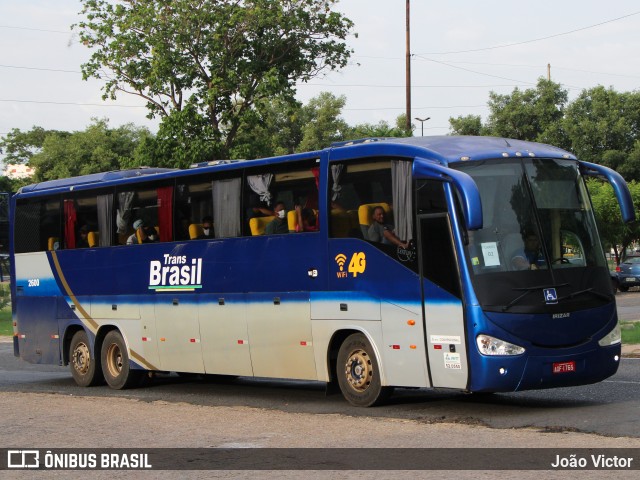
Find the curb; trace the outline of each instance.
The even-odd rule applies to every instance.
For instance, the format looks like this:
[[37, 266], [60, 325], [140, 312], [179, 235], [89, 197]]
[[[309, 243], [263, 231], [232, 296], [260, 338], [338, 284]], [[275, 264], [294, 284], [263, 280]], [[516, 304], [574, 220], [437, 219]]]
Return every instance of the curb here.
[[622, 357], [633, 358], [640, 358], [640, 345], [636, 344], [624, 344], [626, 345], [622, 345]]

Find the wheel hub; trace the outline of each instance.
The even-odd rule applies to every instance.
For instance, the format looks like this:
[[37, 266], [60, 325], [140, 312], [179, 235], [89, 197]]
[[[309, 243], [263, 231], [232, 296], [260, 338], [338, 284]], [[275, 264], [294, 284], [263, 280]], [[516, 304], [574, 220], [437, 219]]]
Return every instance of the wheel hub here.
[[73, 366], [76, 371], [83, 375], [85, 375], [89, 371], [90, 365], [90, 353], [89, 349], [87, 345], [83, 343], [79, 343], [75, 348], [73, 352], [72, 359]]
[[119, 348], [117, 344], [113, 344], [109, 346], [106, 357], [107, 363], [107, 367], [110, 373], [113, 377], [117, 377], [120, 373], [122, 369], [123, 364], [122, 359], [122, 353]]
[[349, 385], [357, 391], [361, 392], [367, 389], [370, 385], [373, 374], [373, 370], [371, 361], [366, 351], [360, 349], [351, 353], [348, 358], [345, 365], [345, 373]]

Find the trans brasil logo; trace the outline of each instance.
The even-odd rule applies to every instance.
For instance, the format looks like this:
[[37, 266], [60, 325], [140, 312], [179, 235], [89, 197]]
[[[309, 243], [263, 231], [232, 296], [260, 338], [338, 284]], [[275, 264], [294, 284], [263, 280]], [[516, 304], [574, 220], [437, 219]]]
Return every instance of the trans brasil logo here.
[[193, 258], [189, 261], [186, 256], [174, 256], [167, 254], [163, 254], [163, 261], [155, 260], [150, 261], [149, 280], [149, 289], [162, 292], [183, 291], [191, 291], [202, 288], [201, 280], [202, 276], [202, 258]]

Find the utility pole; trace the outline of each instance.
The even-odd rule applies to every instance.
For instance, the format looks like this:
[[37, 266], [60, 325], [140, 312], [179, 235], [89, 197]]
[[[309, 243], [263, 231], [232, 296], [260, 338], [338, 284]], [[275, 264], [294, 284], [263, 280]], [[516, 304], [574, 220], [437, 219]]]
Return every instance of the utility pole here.
[[548, 63], [547, 68], [547, 81], [551, 82], [551, 67], [550, 63]]
[[406, 128], [407, 133], [411, 132], [411, 64], [410, 41], [410, 0], [406, 0]]

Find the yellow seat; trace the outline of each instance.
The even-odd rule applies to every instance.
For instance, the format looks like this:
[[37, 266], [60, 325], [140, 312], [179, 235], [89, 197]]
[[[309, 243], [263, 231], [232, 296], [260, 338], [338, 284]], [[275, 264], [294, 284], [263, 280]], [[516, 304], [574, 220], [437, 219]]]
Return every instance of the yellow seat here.
[[249, 225], [252, 236], [264, 235], [266, 227], [275, 217], [273, 216], [268, 216], [266, 217], [254, 217], [249, 220]]
[[190, 224], [189, 227], [189, 235], [190, 239], [196, 239], [204, 234], [202, 224]]
[[87, 241], [90, 248], [96, 247], [99, 246], [99, 232], [93, 231], [89, 231], [87, 237]]
[[295, 232], [297, 228], [298, 223], [297, 218], [297, 214], [295, 210], [290, 210], [292, 211], [287, 212], [287, 218], [288, 228], [289, 232]]
[[331, 212], [330, 227], [331, 225], [331, 236], [335, 238], [345, 238], [354, 235], [353, 232], [354, 228], [359, 230], [358, 223], [358, 215], [356, 210], [351, 210], [345, 211], [341, 209], [333, 209]]
[[[297, 230], [298, 223], [297, 212], [294, 210], [290, 210], [287, 214], [288, 229], [290, 233], [296, 232]], [[313, 210], [313, 211], [316, 217], [316, 221], [319, 222], [318, 215], [318, 210], [314, 209]]]
[[[136, 237], [139, 245], [143, 243], [140, 235], [140, 231], [138, 230], [136, 230]], [[159, 240], [159, 227], [157, 226], [155, 226], [156, 235], [158, 238], [158, 242]]]
[[363, 235], [365, 239], [368, 239], [368, 229], [372, 222], [372, 217], [373, 211], [375, 207], [380, 206], [384, 209], [387, 223], [389, 223], [391, 219], [390, 220], [391, 207], [387, 203], [383, 202], [373, 203], [360, 205], [358, 212], [358, 219], [361, 230]]
[[49, 236], [48, 241], [47, 249], [50, 251], [59, 249], [59, 238], [57, 237], [50, 237]]

